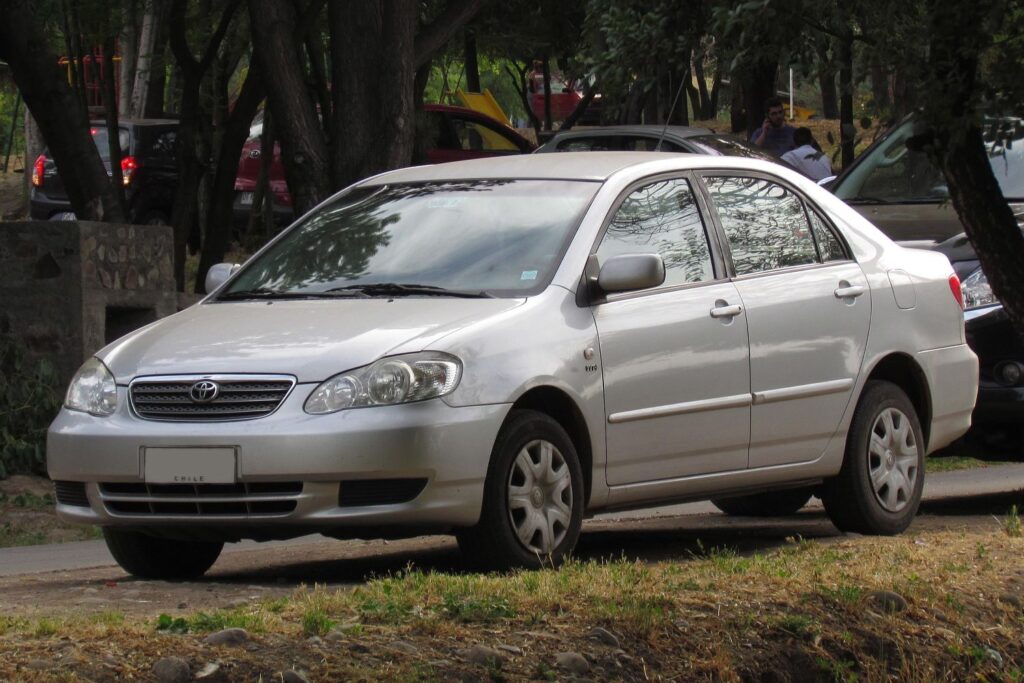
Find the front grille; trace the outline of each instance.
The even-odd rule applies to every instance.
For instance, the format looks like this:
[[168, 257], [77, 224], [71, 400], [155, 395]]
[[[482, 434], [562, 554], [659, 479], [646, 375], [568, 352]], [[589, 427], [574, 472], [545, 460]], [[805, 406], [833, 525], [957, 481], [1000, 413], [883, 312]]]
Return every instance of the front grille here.
[[84, 482], [54, 481], [56, 499], [59, 504], [81, 507], [89, 507], [89, 502], [86, 493]]
[[[133, 381], [130, 386], [130, 394], [133, 411], [141, 418], [155, 420], [178, 421], [223, 421], [253, 419], [268, 415], [278, 408], [295, 384], [295, 378], [283, 376], [170, 376], [143, 378]], [[211, 381], [217, 385], [216, 397], [206, 402], [195, 401], [190, 394], [196, 382]]]
[[339, 507], [351, 507], [396, 504], [408, 502], [415, 498], [423, 491], [427, 482], [427, 478], [393, 478], [391, 479], [356, 480], [345, 480], [340, 483], [339, 496]]
[[267, 516], [287, 514], [295, 510], [298, 496], [303, 492], [302, 482], [254, 482], [250, 483], [193, 485], [186, 484], [101, 483], [99, 489], [104, 505], [111, 514], [139, 516], [159, 515], [199, 517], [214, 516]]

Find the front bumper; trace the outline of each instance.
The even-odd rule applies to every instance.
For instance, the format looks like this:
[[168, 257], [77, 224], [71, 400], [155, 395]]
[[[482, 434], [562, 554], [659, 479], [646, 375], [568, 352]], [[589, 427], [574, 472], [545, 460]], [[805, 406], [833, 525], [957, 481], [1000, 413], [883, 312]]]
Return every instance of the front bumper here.
[[[138, 419], [128, 407], [127, 388], [120, 387], [117, 413], [105, 419], [63, 409], [50, 427], [47, 442], [47, 462], [50, 478], [58, 483], [58, 516], [67, 521], [103, 525], [116, 525], [209, 538], [286, 538], [314, 531], [336, 536], [366, 535], [366, 528], [384, 530], [374, 535], [404, 535], [401, 529], [439, 530], [476, 524], [479, 516], [490, 453], [509, 406], [504, 404], [452, 408], [440, 400], [396, 406], [355, 409], [324, 416], [307, 415], [301, 408], [315, 385], [299, 384], [273, 414], [255, 420], [218, 422], [169, 422]], [[146, 448], [215, 448], [234, 448], [236, 460], [235, 485], [210, 488], [200, 485], [156, 485], [145, 483]], [[381, 504], [372, 494], [391, 479], [403, 485], [418, 481], [425, 485], [411, 490], [412, 499], [394, 503], [394, 493]], [[82, 493], [79, 498], [61, 497], [61, 487]], [[345, 494], [358, 489], [363, 493], [354, 501]], [[281, 483], [299, 484], [297, 490], [290, 489]]]
[[977, 402], [972, 419], [976, 431], [986, 431], [994, 427], [1010, 427], [1018, 430], [1024, 422], [1024, 379], [1012, 386], [1001, 381], [997, 369], [1002, 363], [1013, 362], [1024, 364], [1024, 347], [1018, 339], [1006, 313], [1001, 304], [990, 307], [968, 311], [965, 315], [965, 327], [968, 343], [979, 357], [979, 389]]

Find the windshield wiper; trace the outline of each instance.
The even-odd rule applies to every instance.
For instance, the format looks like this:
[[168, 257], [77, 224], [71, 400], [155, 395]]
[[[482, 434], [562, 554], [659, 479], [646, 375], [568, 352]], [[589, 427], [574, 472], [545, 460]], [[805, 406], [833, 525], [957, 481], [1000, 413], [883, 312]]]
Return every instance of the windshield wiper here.
[[415, 296], [419, 295], [466, 298], [494, 298], [492, 294], [482, 291], [472, 291], [454, 290], [436, 286], [415, 284], [389, 283], [367, 283], [367, 284], [338, 287], [326, 290], [329, 293], [350, 291], [359, 292], [365, 295], [374, 296]]
[[889, 204], [889, 201], [873, 197], [856, 197], [845, 200], [848, 204], [854, 205], [859, 204]]
[[244, 300], [256, 299], [265, 300], [304, 299], [329, 298], [351, 296], [351, 297], [366, 296], [357, 291], [347, 292], [308, 292], [275, 290], [270, 288], [260, 287], [254, 289], [229, 292], [218, 296], [217, 301]]

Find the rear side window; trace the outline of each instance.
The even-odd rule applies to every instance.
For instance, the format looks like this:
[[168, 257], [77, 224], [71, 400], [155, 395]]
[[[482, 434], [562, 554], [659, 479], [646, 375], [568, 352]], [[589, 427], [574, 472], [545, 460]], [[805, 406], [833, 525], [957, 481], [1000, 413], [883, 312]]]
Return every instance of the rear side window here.
[[514, 142], [496, 130], [477, 122], [453, 117], [452, 124], [459, 141], [460, 148], [464, 150], [504, 152], [518, 152], [519, 148]]
[[736, 274], [744, 275], [789, 267], [816, 263], [818, 259], [810, 225], [801, 200], [785, 187], [762, 178], [744, 177], [707, 177], [705, 181], [728, 241]]
[[[90, 129], [92, 138], [102, 160], [107, 161], [110, 157], [110, 153], [108, 132], [106, 128], [93, 125]], [[118, 140], [122, 156], [130, 154], [130, 137], [128, 129], [120, 128], [119, 131]]]
[[616, 136], [593, 136], [591, 137], [574, 137], [560, 142], [557, 147], [558, 151], [564, 152], [587, 151], [621, 151], [623, 148], [621, 139]]
[[635, 253], [659, 253], [664, 260], [666, 275], [664, 287], [712, 280], [714, 276], [710, 251], [703, 222], [689, 183], [683, 179], [671, 179], [656, 182], [640, 187], [629, 194], [615, 213], [596, 252], [600, 265], [612, 256]]
[[808, 211], [815, 240], [818, 246], [821, 262], [843, 261], [849, 258], [842, 244], [836, 236], [831, 227], [814, 211]]
[[155, 133], [147, 156], [152, 160], [167, 165], [173, 165], [176, 159], [176, 130], [166, 130]]

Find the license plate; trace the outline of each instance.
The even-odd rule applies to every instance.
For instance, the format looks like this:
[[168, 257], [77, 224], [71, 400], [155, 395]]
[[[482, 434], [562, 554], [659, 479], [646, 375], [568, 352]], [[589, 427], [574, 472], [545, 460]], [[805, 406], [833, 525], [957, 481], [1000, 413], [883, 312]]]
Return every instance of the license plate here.
[[240, 192], [239, 195], [240, 205], [252, 205], [254, 197], [254, 192]]
[[219, 447], [183, 448], [144, 448], [144, 469], [146, 482], [160, 484], [215, 484], [234, 483], [236, 471], [236, 449], [231, 447]]

